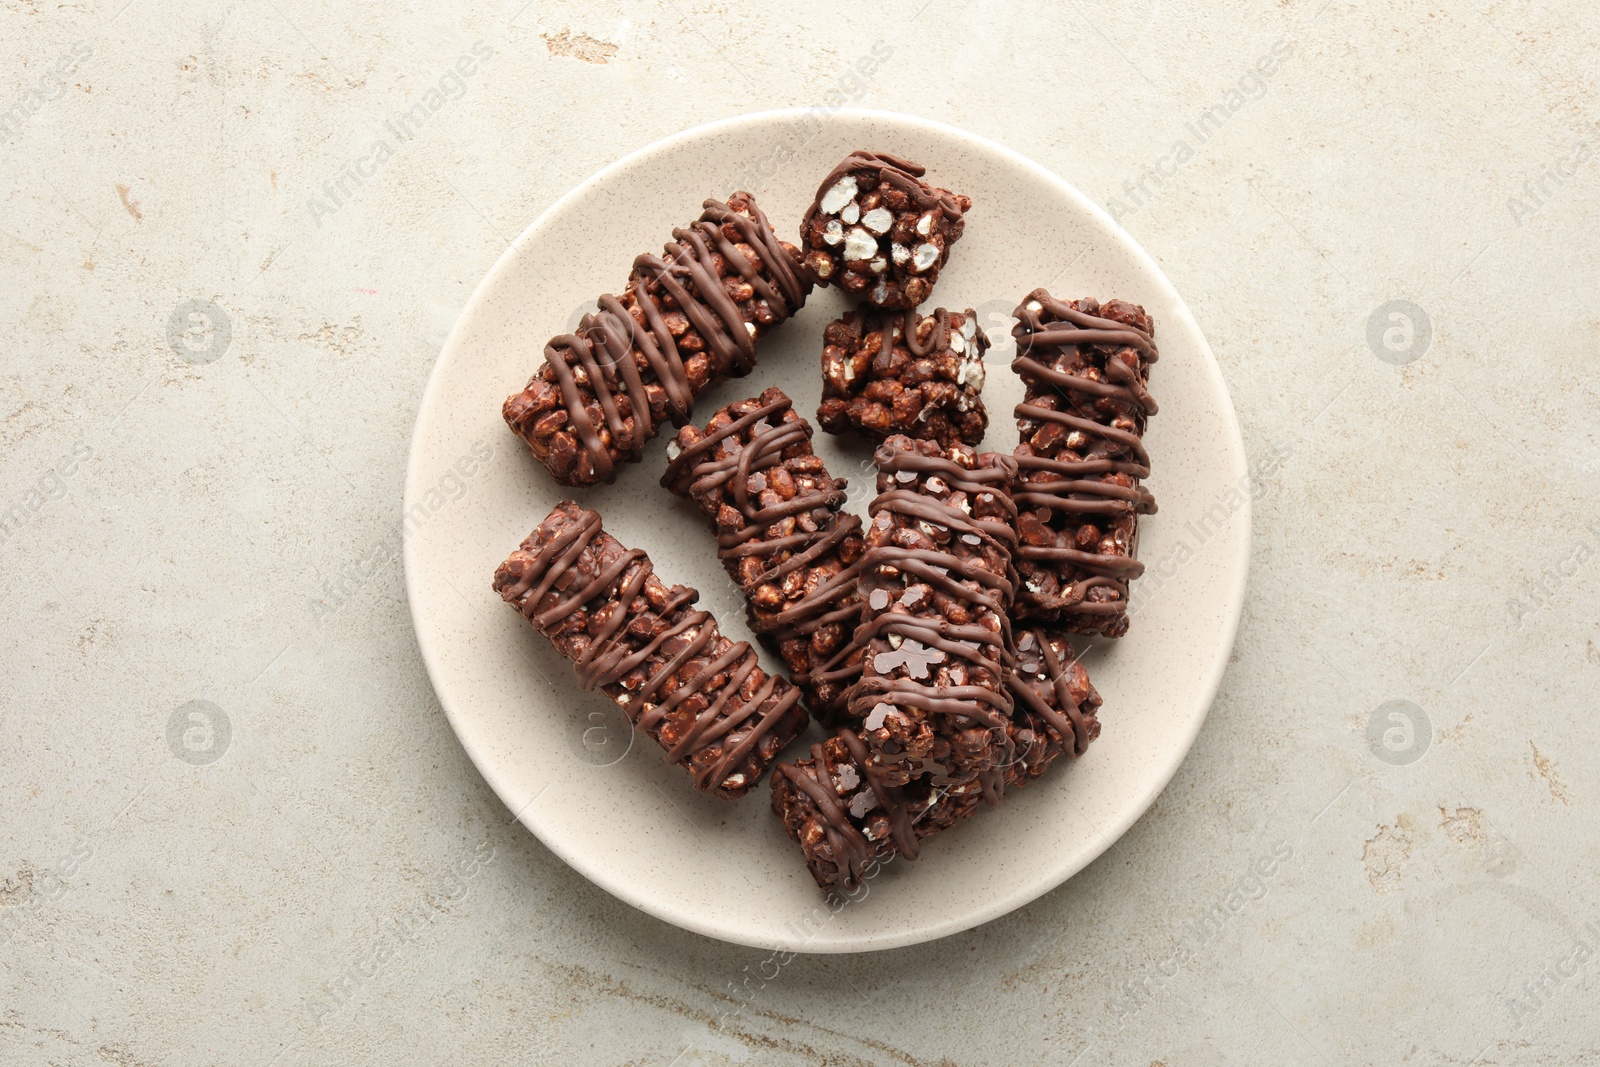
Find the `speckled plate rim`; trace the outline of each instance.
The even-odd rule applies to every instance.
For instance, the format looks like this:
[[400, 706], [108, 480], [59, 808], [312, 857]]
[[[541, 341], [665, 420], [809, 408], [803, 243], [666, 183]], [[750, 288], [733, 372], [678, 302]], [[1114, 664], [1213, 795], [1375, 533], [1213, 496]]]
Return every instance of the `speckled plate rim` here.
[[[614, 876], [579, 850], [564, 847], [546, 835], [527, 809], [532, 802], [514, 797], [509, 776], [486, 752], [468, 726], [442, 672], [434, 637], [421, 618], [416, 539], [404, 538], [402, 557], [409, 610], [426, 669], [448, 721], [470, 759], [499, 798], [536, 837], [585, 878], [632, 906], [674, 925], [719, 940], [762, 948], [784, 948], [820, 954], [886, 950], [935, 940], [973, 928], [1014, 911], [1065, 883], [1108, 850], [1154, 803], [1186, 757], [1206, 719], [1227, 668], [1242, 612], [1251, 546], [1251, 503], [1247, 495], [1234, 516], [1242, 533], [1233, 540], [1221, 642], [1195, 694], [1196, 713], [1190, 716], [1181, 735], [1170, 739], [1165, 761], [1154, 765], [1144, 778], [1144, 789], [1106, 825], [1097, 825], [1094, 840], [1066, 859], [1048, 876], [995, 895], [986, 905], [859, 943], [839, 942], [794, 946], [781, 937], [744, 936], [722, 928], [696, 911], [675, 906], [671, 894], [653, 893]], [[445, 342], [422, 395], [410, 445], [402, 508], [407, 515], [428, 487], [421, 461], [425, 421], [435, 406], [444, 376], [475, 311], [537, 241], [546, 225], [615, 174], [691, 141], [744, 127], [817, 116], [811, 108], [754, 112], [689, 128], [638, 149], [590, 176], [543, 211], [498, 258], [471, 295]], [[1151, 284], [1161, 289], [1197, 344], [1202, 373], [1220, 401], [1225, 422], [1229, 474], [1242, 481], [1246, 477], [1245, 446], [1224, 377], [1197, 322], [1155, 261], [1097, 204], [1052, 171], [998, 142], [941, 122], [895, 112], [842, 107], [828, 117], [884, 122], [961, 140], [1043, 180], [1143, 269]]]

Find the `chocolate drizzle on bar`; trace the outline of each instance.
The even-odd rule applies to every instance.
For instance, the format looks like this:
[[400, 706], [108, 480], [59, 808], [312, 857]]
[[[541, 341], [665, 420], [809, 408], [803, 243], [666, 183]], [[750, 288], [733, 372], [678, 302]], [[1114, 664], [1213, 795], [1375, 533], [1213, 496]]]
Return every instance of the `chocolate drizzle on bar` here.
[[707, 199], [701, 218], [687, 228], [676, 228], [662, 255], [638, 255], [623, 296], [603, 295], [575, 332], [552, 337], [545, 349], [545, 365], [525, 389], [506, 400], [504, 418], [559, 481], [572, 486], [613, 480], [618, 462], [635, 461], [664, 420], [680, 426], [689, 419], [694, 397], [711, 383], [748, 373], [754, 365], [756, 341], [768, 328], [792, 316], [803, 304], [811, 283], [798, 269], [799, 253], [779, 239], [749, 193], [738, 193], [726, 203]]
[[617, 702], [630, 720], [660, 743], [669, 762], [682, 765], [692, 773], [696, 788], [733, 799], [748, 791], [780, 749], [803, 730], [806, 718], [798, 706], [799, 693], [786, 682], [761, 670], [754, 649], [746, 642], [729, 642], [708, 612], [690, 608], [699, 595], [693, 588], [663, 585], [644, 551], [626, 548], [602, 530], [600, 515], [569, 501], [560, 503], [496, 572], [493, 588], [573, 662], [582, 689], [600, 689]]
[[857, 149], [839, 163], [821, 182], [807, 215], [818, 211], [823, 197], [842, 177], [856, 171], [875, 169], [880, 182], [899, 189], [906, 194], [918, 209], [938, 207], [949, 220], [961, 219], [965, 211], [959, 195], [943, 189], [930, 186], [921, 180], [927, 169], [918, 163], [890, 154]]
[[902, 787], [889, 785], [871, 766], [866, 745], [857, 732], [845, 728], [812, 747], [810, 757], [794, 763], [778, 763], [772, 771], [773, 809], [802, 850], [814, 879], [823, 890], [850, 892], [872, 873], [873, 866], [896, 856], [911, 860], [919, 857], [922, 840], [946, 829], [976, 812], [986, 798], [977, 779], [956, 785], [934, 786], [926, 778]]
[[[1063, 747], [1070, 741], [1069, 753], [1074, 757], [1083, 755], [1089, 744], [1101, 732], [1096, 713], [1101, 701], [1069, 645], [1060, 637], [1039, 629], [1024, 629], [1016, 636], [1016, 667], [1011, 686], [1013, 694], [1029, 713], [1047, 726], [1054, 736], [1046, 740], [1046, 753], [1052, 743]], [[1041, 768], [1032, 769], [1030, 776], [1037, 776]]]
[[842, 711], [843, 697], [860, 672], [860, 649], [850, 639], [860, 622], [861, 602], [856, 586], [861, 547], [861, 520], [843, 510], [846, 482], [832, 478], [810, 447], [811, 425], [792, 411], [791, 399], [774, 386], [755, 399], [738, 402], [715, 414], [704, 431], [686, 426], [667, 450], [672, 457], [661, 483], [678, 495], [694, 499], [713, 522], [720, 559], [748, 600], [751, 627], [782, 656], [816, 716], [831, 721]]
[[1008, 613], [1014, 590], [1010, 559], [1017, 540], [1008, 488], [1017, 470], [1011, 457], [893, 437], [876, 451], [880, 495], [873, 501], [859, 585], [867, 607], [860, 636], [867, 644], [862, 679], [850, 697], [850, 715], [859, 722], [870, 751], [869, 761], [894, 786], [928, 773], [936, 784], [978, 777], [997, 801], [1001, 782], [995, 769], [1007, 760], [1005, 729], [1014, 701], [1004, 681], [1013, 664]]
[[[779, 777], [785, 778], [808, 797], [819, 811], [831, 854], [841, 859], [843, 869], [851, 875], [842, 887], [848, 889], [862, 870], [873, 851], [872, 844], [851, 822], [849, 810], [832, 785], [820, 782], [811, 769], [827, 767], [829, 762], [824, 742], [812, 746], [812, 762], [803, 766], [781, 762], [774, 769], [774, 789], [778, 788]], [[914, 861], [919, 852], [910, 806], [902, 789], [885, 785], [882, 776], [869, 767], [866, 746], [857, 733], [842, 729], [835, 736], [838, 744], [845, 747], [855, 774], [854, 788], [864, 783], [870, 792], [870, 803], [885, 816], [895, 853]]]
[[1149, 458], [1141, 440], [1148, 417], [1158, 409], [1146, 386], [1151, 365], [1159, 358], [1146, 313], [1135, 305], [1114, 301], [1103, 308], [1091, 299], [1066, 304], [1040, 288], [1029, 294], [1016, 310], [1017, 356], [1011, 365], [1027, 386], [1024, 402], [1014, 409], [1023, 442], [1016, 451], [1020, 477], [1013, 494], [1019, 510], [1021, 541], [1017, 562], [1023, 581], [1017, 597], [1018, 616], [1056, 621], [1072, 632], [1120, 636], [1127, 628], [1128, 583], [1144, 571], [1136, 556], [1137, 516], [1157, 511], [1154, 497], [1139, 483], [1150, 474]]

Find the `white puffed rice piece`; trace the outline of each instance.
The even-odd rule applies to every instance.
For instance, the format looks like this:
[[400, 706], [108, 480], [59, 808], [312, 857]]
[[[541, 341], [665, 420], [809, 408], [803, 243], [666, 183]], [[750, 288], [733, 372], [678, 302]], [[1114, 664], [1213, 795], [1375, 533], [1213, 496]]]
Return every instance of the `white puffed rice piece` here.
[[871, 234], [858, 227], [848, 231], [845, 236], [844, 255], [846, 261], [861, 261], [873, 258], [877, 251], [877, 243]]
[[858, 189], [856, 178], [852, 175], [846, 175], [826, 192], [819, 203], [820, 210], [829, 215], [838, 214], [845, 205], [855, 199]]

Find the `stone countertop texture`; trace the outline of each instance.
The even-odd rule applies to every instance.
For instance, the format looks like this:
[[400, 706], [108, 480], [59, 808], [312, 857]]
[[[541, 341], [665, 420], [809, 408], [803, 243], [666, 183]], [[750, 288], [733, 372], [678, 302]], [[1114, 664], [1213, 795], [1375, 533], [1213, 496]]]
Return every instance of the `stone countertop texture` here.
[[[141, 1065], [399, 1063], [1132, 1065], [1285, 1064], [1574, 1064], [1600, 1061], [1600, 842], [1596, 707], [1600, 686], [1600, 401], [1594, 372], [1600, 340], [1600, 13], [1580, 2], [1084, 4], [527, 3], [389, 6], [5, 0], [0, 87], [0, 315], [12, 343], [0, 363], [0, 660], [0, 1063]], [[905, 110], [985, 134], [1050, 167], [1115, 213], [1183, 293], [1221, 362], [1260, 481], [1248, 597], [1230, 669], [1193, 753], [1151, 811], [1096, 864], [1031, 906], [959, 937], [878, 955], [779, 959], [674, 930], [593, 888], [513, 823], [463, 754], [434, 698], [411, 631], [398, 559], [401, 486], [413, 416], [446, 330], [497, 254], [544, 206], [618, 156], [693, 124], [770, 107], [843, 105]], [[852, 65], [882, 38], [894, 55], [863, 77]], [[427, 117], [373, 144], [420, 102]]]

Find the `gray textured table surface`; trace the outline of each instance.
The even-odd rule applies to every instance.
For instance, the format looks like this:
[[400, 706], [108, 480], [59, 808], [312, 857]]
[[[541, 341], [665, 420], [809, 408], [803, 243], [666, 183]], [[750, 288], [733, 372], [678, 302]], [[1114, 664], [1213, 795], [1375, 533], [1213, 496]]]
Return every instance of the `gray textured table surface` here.
[[[0, 312], [11, 341], [0, 378], [0, 657], [0, 1062], [142, 1065], [445, 1062], [960, 1064], [1572, 1064], [1600, 1060], [1595, 697], [1600, 688], [1596, 262], [1600, 254], [1600, 19], [1589, 5], [1354, 3], [1017, 5], [1001, 11], [937, 0], [868, 5], [475, 3], [402, 10], [284, 0], [219, 5], [6, 0], [0, 86]], [[514, 824], [463, 755], [436, 704], [410, 629], [397, 554], [405, 448], [423, 384], [449, 324], [495, 256], [544, 206], [613, 158], [686, 126], [764, 107], [845, 104], [902, 109], [989, 135], [1052, 168], [1117, 213], [1190, 302], [1227, 376], [1252, 461], [1282, 456], [1257, 503], [1250, 591], [1231, 668], [1193, 754], [1151, 812], [1102, 860], [1034, 905], [963, 936], [882, 955], [778, 960], [671, 929], [596, 891]], [[851, 65], [882, 38], [894, 55], [864, 78]], [[429, 118], [400, 138], [385, 132], [419, 103]]]

